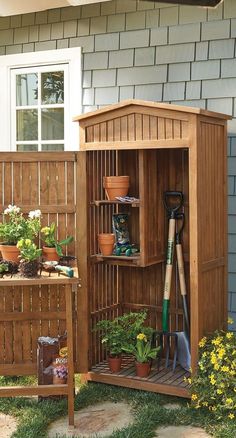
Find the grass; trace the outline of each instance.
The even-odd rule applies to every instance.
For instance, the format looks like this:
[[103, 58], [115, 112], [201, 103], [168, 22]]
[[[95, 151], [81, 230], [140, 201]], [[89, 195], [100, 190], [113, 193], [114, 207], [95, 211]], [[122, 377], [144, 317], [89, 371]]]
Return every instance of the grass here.
[[[75, 399], [75, 410], [81, 409], [90, 405], [94, 405], [100, 402], [111, 401], [115, 403], [121, 401], [126, 401], [131, 405], [134, 415], [134, 420], [133, 424], [123, 429], [117, 430], [112, 433], [108, 438], [151, 438], [155, 436], [155, 431], [159, 426], [176, 425], [190, 425], [204, 428], [209, 433], [218, 438], [236, 438], [236, 426], [235, 421], [226, 419], [218, 421], [211, 412], [194, 409], [188, 406], [188, 401], [183, 399], [161, 395], [153, 393], [94, 383], [89, 384], [80, 386], [80, 390]], [[47, 426], [53, 421], [65, 415], [67, 411], [67, 407], [66, 400], [37, 402], [35, 398], [30, 399], [22, 398], [2, 398], [0, 401], [0, 412], [17, 417], [19, 426], [17, 430], [12, 436], [12, 438], [47, 438]], [[177, 402], [180, 406], [180, 409], [170, 411], [164, 405]], [[12, 379], [0, 378], [0, 384], [12, 384]], [[32, 384], [32, 378], [21, 378], [21, 383]], [[19, 384], [19, 380], [15, 379], [13, 383]]]

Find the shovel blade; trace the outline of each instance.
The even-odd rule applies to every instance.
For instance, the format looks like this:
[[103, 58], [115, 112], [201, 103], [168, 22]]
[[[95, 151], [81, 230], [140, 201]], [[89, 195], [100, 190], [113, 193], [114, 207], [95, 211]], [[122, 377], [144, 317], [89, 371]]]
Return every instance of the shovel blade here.
[[177, 332], [178, 342], [178, 356], [177, 354], [179, 364], [185, 369], [185, 370], [190, 371], [191, 363], [191, 357], [189, 345], [189, 341], [187, 337], [185, 332]]

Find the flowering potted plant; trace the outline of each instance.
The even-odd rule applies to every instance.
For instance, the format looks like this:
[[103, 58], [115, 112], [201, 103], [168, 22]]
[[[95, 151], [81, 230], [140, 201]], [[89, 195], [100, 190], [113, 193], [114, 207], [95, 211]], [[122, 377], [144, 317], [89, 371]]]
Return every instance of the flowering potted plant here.
[[[191, 397], [193, 405], [196, 409], [206, 409], [212, 412], [219, 419], [225, 416], [230, 420], [235, 421], [236, 415], [236, 333], [229, 331], [220, 330], [215, 332], [210, 336], [202, 338], [199, 343], [199, 353], [198, 372], [191, 378], [187, 379], [191, 387]], [[227, 323], [232, 324], [233, 322], [230, 317]]]
[[151, 348], [151, 342], [144, 333], [139, 333], [136, 338], [136, 344], [124, 345], [123, 349], [125, 352], [133, 354], [136, 360], [135, 365], [137, 377], [146, 377], [149, 375], [151, 368], [151, 359], [155, 359], [157, 357], [157, 353], [160, 351], [160, 347]]
[[0, 249], [4, 260], [18, 262], [19, 251], [16, 246], [18, 241], [22, 239], [28, 239], [33, 240], [38, 234], [40, 230], [41, 224], [40, 222], [41, 218], [41, 210], [30, 211], [27, 218], [24, 217], [22, 212], [20, 208], [14, 205], [10, 205], [4, 210], [3, 217], [3, 221], [0, 225], [0, 236], [1, 242]]
[[63, 384], [67, 383], [68, 371], [68, 367], [65, 365], [59, 365], [53, 368], [53, 383], [56, 384]]
[[73, 237], [72, 236], [68, 236], [67, 238], [60, 241], [59, 242], [56, 238], [56, 226], [54, 222], [49, 226], [46, 226], [41, 229], [41, 234], [42, 232], [44, 243], [45, 241], [45, 246], [43, 246], [43, 256], [45, 260], [50, 261], [59, 261], [59, 258], [63, 256], [62, 246], [67, 245], [73, 241]]
[[20, 274], [25, 277], [36, 277], [38, 272], [39, 266], [38, 258], [41, 256], [42, 250], [37, 248], [37, 246], [29, 239], [22, 239], [18, 241], [17, 246], [20, 252]]

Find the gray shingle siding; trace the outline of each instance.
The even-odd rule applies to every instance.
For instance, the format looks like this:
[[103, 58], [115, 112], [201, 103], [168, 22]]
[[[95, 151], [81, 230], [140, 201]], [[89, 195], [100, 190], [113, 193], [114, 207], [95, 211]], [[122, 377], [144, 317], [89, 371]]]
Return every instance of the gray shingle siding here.
[[113, 0], [112, 2], [100, 3], [79, 7], [70, 7], [10, 17], [0, 17], [0, 55], [41, 50], [47, 50], [81, 46], [83, 54], [83, 110], [87, 111], [127, 98], [139, 98], [170, 102], [201, 107], [225, 112], [234, 116], [233, 120], [229, 122], [228, 165], [228, 190], [229, 254], [229, 311], [236, 321], [236, 63], [235, 59], [236, 49], [236, 0], [226, 0], [216, 9], [172, 5], [159, 2], [155, 3], [147, 1], [138, 2], [131, 0]]

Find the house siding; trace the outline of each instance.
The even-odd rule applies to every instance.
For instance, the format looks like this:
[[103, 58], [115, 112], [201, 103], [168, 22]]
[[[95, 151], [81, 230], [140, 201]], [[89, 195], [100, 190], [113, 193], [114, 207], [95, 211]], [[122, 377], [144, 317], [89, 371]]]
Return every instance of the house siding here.
[[215, 9], [209, 9], [190, 6], [179, 6], [157, 2], [126, 0], [114, 0], [109, 2], [78, 7], [70, 7], [10, 17], [0, 17], [0, 55], [75, 47], [82, 47], [83, 59], [83, 111], [86, 112], [126, 98], [138, 98], [199, 107], [224, 112], [235, 117], [228, 124], [229, 139], [228, 144], [228, 181], [229, 255], [229, 312], [236, 321], [236, 61], [235, 57], [236, 19], [236, 0], [226, 0]]

